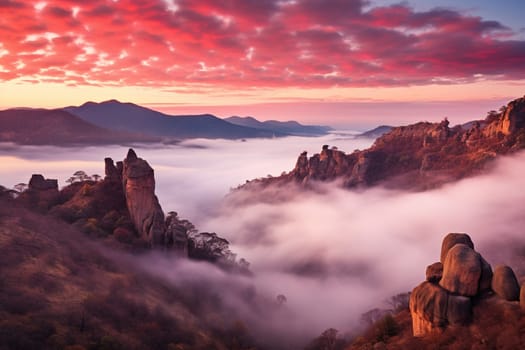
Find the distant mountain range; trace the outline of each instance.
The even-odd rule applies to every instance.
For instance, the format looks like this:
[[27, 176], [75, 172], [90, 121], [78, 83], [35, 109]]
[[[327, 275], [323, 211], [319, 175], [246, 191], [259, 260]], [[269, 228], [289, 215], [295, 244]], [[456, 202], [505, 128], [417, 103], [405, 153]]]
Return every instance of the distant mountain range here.
[[369, 130], [357, 135], [358, 138], [370, 138], [375, 139], [392, 130], [394, 128], [391, 126], [386, 125], [382, 125], [370, 130]]
[[267, 138], [297, 135], [317, 136], [326, 134], [330, 127], [302, 125], [296, 122], [281, 122], [275, 121], [261, 122], [251, 117], [243, 118], [236, 117], [221, 119], [210, 114], [192, 115], [169, 115], [131, 103], [123, 103], [116, 100], [110, 100], [101, 103], [87, 102], [80, 106], [72, 106], [59, 109], [39, 109], [19, 108], [0, 111], [0, 142], [12, 142], [20, 144], [44, 144], [59, 145], [82, 144], [113, 144], [117, 143], [174, 141], [188, 138], [227, 139]]
[[131, 132], [136, 132], [154, 136], [183, 139], [190, 138], [213, 138], [236, 139], [260, 137], [286, 136], [285, 134], [235, 125], [209, 114], [195, 115], [180, 115], [172, 116], [131, 103], [124, 103], [114, 100], [110, 100], [100, 103], [88, 102], [78, 107], [66, 107], [65, 110], [92, 124], [109, 129]]
[[292, 135], [301, 136], [319, 136], [326, 135], [329, 131], [334, 130], [330, 127], [317, 125], [303, 125], [295, 121], [289, 121], [283, 122], [274, 120], [270, 120], [262, 122], [252, 117], [245, 117], [233, 116], [225, 119], [228, 122], [234, 124], [247, 127]]
[[151, 142], [159, 139], [138, 134], [115, 131], [102, 128], [89, 123], [79, 118], [64, 110], [30, 109], [10, 109], [8, 110], [0, 111], [0, 142], [11, 142], [21, 144], [40, 144], [61, 145], [84, 144], [107, 144], [137, 142]]

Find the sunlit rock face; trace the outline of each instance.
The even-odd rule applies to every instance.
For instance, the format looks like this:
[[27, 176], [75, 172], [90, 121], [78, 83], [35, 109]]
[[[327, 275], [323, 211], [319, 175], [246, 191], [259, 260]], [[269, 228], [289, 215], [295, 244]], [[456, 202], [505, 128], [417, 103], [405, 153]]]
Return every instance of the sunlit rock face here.
[[480, 255], [467, 245], [459, 243], [453, 246], [448, 252], [445, 259], [442, 279], [439, 284], [443, 288], [452, 293], [464, 296], [475, 296], [478, 292], [480, 276], [481, 276], [481, 264]]
[[138, 158], [134, 151], [130, 149], [123, 163], [122, 181], [125, 194], [127, 207], [132, 220], [140, 236], [154, 246], [165, 244], [165, 239], [164, 214], [155, 193], [155, 186], [154, 171], [145, 160]]
[[[411, 294], [409, 305], [412, 319], [413, 331], [414, 336], [421, 337], [434, 332], [439, 332], [451, 325], [466, 325], [471, 322], [474, 308], [482, 301], [487, 304], [516, 302], [525, 297], [524, 287], [520, 287], [513, 271], [509, 266], [497, 266], [493, 273], [491, 266], [479, 253], [474, 250], [474, 244], [469, 235], [462, 233], [450, 233], [443, 238], [441, 256], [443, 263], [439, 262], [429, 265], [426, 270], [426, 281], [414, 288]], [[521, 300], [522, 307], [525, 301]]]
[[525, 148], [525, 97], [510, 102], [501, 112], [490, 113], [486, 119], [452, 127], [446, 119], [439, 123], [421, 122], [406, 126], [396, 127], [379, 137], [371, 147], [365, 150], [359, 150], [346, 154], [335, 147], [323, 146], [322, 151], [309, 157], [305, 152], [301, 153], [293, 170], [278, 177], [254, 180], [241, 187], [280, 185], [292, 182], [305, 186], [313, 182], [338, 180], [345, 187], [349, 188], [373, 186], [379, 184], [396, 188], [423, 190], [436, 187], [448, 182], [477, 174], [483, 171], [487, 163], [500, 155], [511, 153]]
[[447, 255], [448, 251], [455, 245], [460, 243], [465, 245], [474, 250], [474, 245], [469, 235], [462, 233], [449, 233], [444, 237], [442, 244], [440, 258], [440, 262], [443, 264]]

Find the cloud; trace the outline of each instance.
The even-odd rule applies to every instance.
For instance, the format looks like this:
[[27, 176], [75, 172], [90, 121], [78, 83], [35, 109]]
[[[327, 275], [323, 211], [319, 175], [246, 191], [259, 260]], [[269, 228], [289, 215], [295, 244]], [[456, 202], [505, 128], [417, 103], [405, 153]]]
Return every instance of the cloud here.
[[[164, 87], [197, 83], [220, 86], [224, 88], [290, 86], [314, 87], [343, 86], [353, 87], [372, 86], [404, 86], [416, 84], [451, 83], [488, 79], [521, 79], [525, 75], [521, 63], [525, 50], [525, 41], [511, 39], [513, 32], [501, 23], [446, 9], [436, 9], [420, 12], [406, 5], [375, 7], [364, 1], [332, 1], [305, 0], [292, 2], [272, 1], [177, 1], [175, 8], [162, 1], [93, 1], [82, 5], [66, 0], [54, 0], [41, 10], [13, 1], [1, 1], [0, 6], [12, 9], [3, 15], [0, 31], [0, 41], [10, 54], [2, 58], [4, 80], [20, 78], [40, 80], [46, 78], [46, 71], [35, 73], [34, 65], [40, 70], [57, 68], [70, 73], [72, 82], [108, 85], [122, 84], [141, 86]], [[59, 37], [74, 37], [83, 39], [65, 47], [54, 40], [48, 42], [49, 50], [34, 50], [31, 59], [27, 57], [26, 35], [42, 35], [55, 32]], [[104, 54], [111, 63], [100, 69], [97, 65], [98, 54]], [[198, 62], [203, 62], [209, 67], [222, 67], [220, 72], [199, 70]], [[160, 58], [153, 65], [140, 64], [152, 56]], [[60, 56], [66, 61], [46, 60], [47, 56]], [[129, 53], [127, 58], [119, 57], [123, 50]], [[246, 59], [247, 52], [252, 52], [250, 60]], [[89, 47], [90, 54], [81, 53]], [[16, 63], [24, 60], [25, 67]]]

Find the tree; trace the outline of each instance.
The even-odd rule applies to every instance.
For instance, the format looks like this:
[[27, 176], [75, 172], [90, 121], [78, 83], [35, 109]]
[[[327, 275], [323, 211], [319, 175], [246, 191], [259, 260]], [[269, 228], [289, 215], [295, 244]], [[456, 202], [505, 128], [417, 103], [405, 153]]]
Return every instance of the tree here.
[[389, 298], [386, 302], [391, 306], [393, 311], [397, 312], [406, 309], [408, 309], [409, 305], [410, 293], [408, 292], [406, 293], [401, 293], [393, 296]]
[[80, 170], [78, 171], [77, 171], [73, 174], [73, 178], [81, 182], [91, 179], [84, 171]]
[[98, 182], [101, 178], [101, 176], [97, 174], [94, 174], [90, 177], [96, 182]]
[[25, 191], [28, 187], [28, 185], [24, 183], [20, 183], [16, 185], [15, 184], [14, 189], [19, 193], [21, 193]]
[[278, 296], [277, 294], [276, 300], [278, 305], [280, 306], [286, 303], [287, 302], [287, 298], [283, 294], [279, 294]]
[[71, 177], [65, 181], [70, 184], [70, 185], [75, 182], [76, 179], [74, 177]]
[[345, 340], [338, 338], [338, 330], [333, 328], [329, 328], [323, 332], [320, 336], [314, 339], [306, 348], [308, 350], [337, 350], [345, 348]]

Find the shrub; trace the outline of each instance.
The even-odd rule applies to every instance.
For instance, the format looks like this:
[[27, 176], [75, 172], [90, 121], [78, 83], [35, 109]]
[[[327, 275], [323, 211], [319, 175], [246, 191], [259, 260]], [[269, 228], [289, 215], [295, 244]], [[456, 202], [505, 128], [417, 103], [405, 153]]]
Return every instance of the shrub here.
[[373, 330], [377, 341], [385, 342], [389, 338], [398, 334], [400, 330], [400, 328], [398, 324], [394, 318], [391, 314], [387, 314], [381, 319], [373, 326]]
[[337, 336], [338, 332], [335, 328], [329, 328], [323, 332], [320, 336], [314, 339], [304, 350], [341, 350], [345, 347], [346, 343], [345, 341]]

